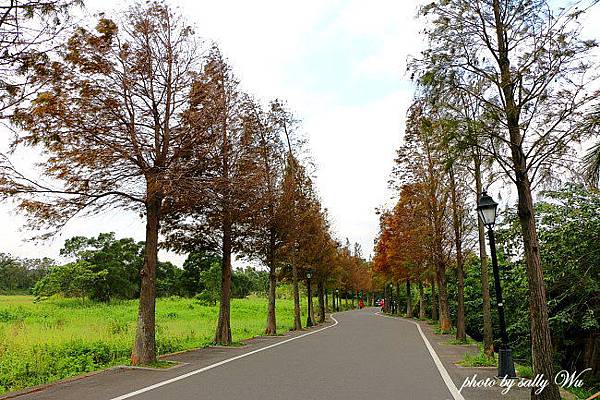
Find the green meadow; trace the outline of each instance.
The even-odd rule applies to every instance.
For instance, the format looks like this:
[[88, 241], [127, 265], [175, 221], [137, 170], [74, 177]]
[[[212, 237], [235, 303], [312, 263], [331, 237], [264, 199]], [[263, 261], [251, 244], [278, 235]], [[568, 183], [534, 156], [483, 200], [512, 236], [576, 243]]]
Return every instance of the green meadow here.
[[[137, 300], [116, 301], [106, 304], [71, 298], [51, 299], [35, 303], [32, 296], [0, 296], [0, 394], [9, 391], [13, 391], [120, 364], [128, 364], [135, 331]], [[180, 298], [159, 298], [156, 305], [157, 349], [159, 354], [163, 354], [211, 345], [218, 316], [218, 306], [202, 305], [196, 299]], [[252, 296], [244, 299], [232, 299], [231, 320], [233, 340], [237, 341], [261, 335], [265, 328], [267, 304], [267, 299]], [[293, 327], [293, 301], [286, 298], [277, 301], [278, 332], [283, 333]]]

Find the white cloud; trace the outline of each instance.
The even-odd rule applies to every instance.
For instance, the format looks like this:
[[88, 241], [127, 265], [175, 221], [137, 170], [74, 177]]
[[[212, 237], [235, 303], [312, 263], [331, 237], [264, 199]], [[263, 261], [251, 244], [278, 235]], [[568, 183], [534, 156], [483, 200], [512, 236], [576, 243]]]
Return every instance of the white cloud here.
[[[387, 189], [387, 181], [402, 132], [404, 115], [413, 93], [404, 75], [408, 53], [417, 51], [420, 45], [417, 24], [413, 19], [416, 9], [417, 0], [366, 2], [362, 0], [342, 1], [313, 0], [298, 2], [272, 0], [250, 1], [173, 1], [196, 26], [197, 32], [203, 37], [216, 40], [230, 59], [245, 88], [264, 99], [279, 97], [287, 99], [304, 123], [303, 129], [308, 133], [318, 168], [317, 187], [333, 219], [337, 236], [360, 242], [365, 255], [371, 252], [378, 221], [373, 209], [386, 202], [391, 194]], [[23, 244], [24, 234], [17, 229], [24, 223], [23, 218], [10, 214], [8, 205], [0, 206], [2, 251], [9, 251], [22, 256], [57, 256], [64, 239], [76, 234], [91, 235], [107, 231], [116, 231], [118, 236], [131, 236], [141, 241], [144, 236], [144, 223], [138, 216], [119, 211], [71, 222], [61, 237], [42, 245]], [[116, 0], [104, 1], [88, 0], [87, 5], [91, 13], [121, 7]], [[181, 265], [182, 258], [170, 255], [166, 256]]]

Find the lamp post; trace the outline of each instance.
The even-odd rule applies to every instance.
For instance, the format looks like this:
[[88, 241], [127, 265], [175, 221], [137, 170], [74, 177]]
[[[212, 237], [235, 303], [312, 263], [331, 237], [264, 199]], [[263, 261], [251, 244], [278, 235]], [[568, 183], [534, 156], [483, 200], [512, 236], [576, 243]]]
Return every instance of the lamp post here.
[[337, 299], [335, 303], [336, 303], [336, 311], [339, 312], [339, 305], [340, 301], [339, 294], [339, 289], [336, 289], [335, 291], [336, 295], [335, 296]]
[[498, 204], [484, 191], [479, 200], [477, 207], [478, 214], [484, 224], [488, 229], [488, 236], [493, 270], [497, 309], [498, 313], [501, 337], [501, 345], [498, 356], [498, 376], [503, 377], [516, 378], [516, 374], [512, 357], [512, 353], [508, 343], [508, 335], [507, 335], [502, 292], [500, 281], [496, 251], [495, 236], [493, 228], [496, 220], [496, 213]]
[[307, 327], [311, 327], [314, 325], [312, 317], [312, 294], [311, 285], [312, 271], [309, 269], [306, 274], [307, 282], [307, 290], [308, 302], [307, 309], [308, 313], [307, 320]]
[[395, 313], [394, 299], [393, 294], [393, 283], [390, 282], [389, 285], [389, 292], [390, 296], [389, 307], [389, 312], [393, 314]]

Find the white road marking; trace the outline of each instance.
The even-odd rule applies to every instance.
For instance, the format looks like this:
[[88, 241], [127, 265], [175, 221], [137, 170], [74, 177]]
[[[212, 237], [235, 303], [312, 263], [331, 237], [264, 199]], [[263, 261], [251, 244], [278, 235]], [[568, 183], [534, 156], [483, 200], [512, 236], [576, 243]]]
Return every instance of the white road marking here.
[[140, 389], [117, 397], [112, 398], [109, 400], [124, 400], [169, 384], [185, 379], [189, 377], [212, 369], [236, 360], [255, 354], [262, 351], [270, 349], [301, 338], [320, 332], [338, 325], [338, 321], [331, 314], [330, 318], [334, 321], [334, 324], [326, 326], [326, 327], [313, 331], [261, 348], [239, 355], [193, 371], [187, 373]]
[[[409, 322], [414, 324], [417, 328], [438, 370], [444, 382], [455, 400], [465, 400], [465, 399], [460, 392], [450, 377], [447, 371], [427, 338], [423, 332], [419, 324], [413, 321], [406, 319], [400, 319], [403, 321]], [[398, 320], [398, 318], [384, 315], [379, 312], [374, 314], [379, 316], [393, 319]]]

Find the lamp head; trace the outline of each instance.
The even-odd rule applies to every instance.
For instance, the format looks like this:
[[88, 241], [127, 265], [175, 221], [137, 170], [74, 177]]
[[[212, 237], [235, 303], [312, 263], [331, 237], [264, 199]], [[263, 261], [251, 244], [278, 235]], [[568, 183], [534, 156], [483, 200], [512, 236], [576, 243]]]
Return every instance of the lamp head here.
[[477, 210], [479, 217], [486, 226], [490, 228], [494, 226], [496, 218], [497, 208], [498, 204], [484, 191], [478, 201]]

